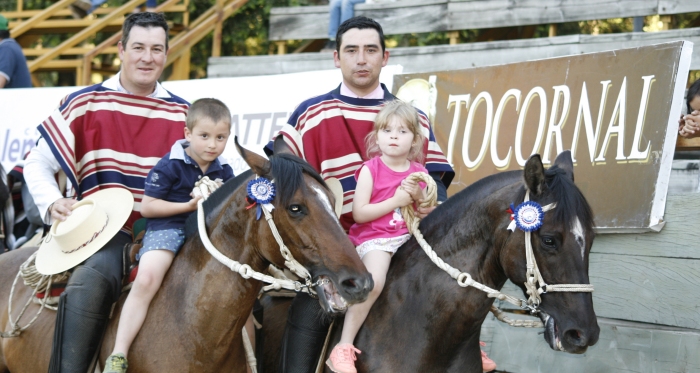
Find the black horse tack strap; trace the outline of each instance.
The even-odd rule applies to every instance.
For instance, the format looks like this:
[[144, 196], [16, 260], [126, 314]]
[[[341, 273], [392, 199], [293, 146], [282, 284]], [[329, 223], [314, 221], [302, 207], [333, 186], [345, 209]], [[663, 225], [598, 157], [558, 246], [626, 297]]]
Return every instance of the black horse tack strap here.
[[[531, 242], [531, 231], [538, 229], [541, 222], [531, 221], [529, 226], [533, 229], [524, 229], [525, 235], [525, 244], [527, 267], [525, 284], [529, 298], [526, 300], [507, 295], [473, 280], [469, 273], [462, 272], [446, 263], [434, 252], [432, 248], [425, 240], [419, 229], [420, 218], [414, 215], [413, 208], [409, 205], [400, 209], [407, 223], [409, 232], [414, 235], [418, 243], [432, 261], [441, 269], [448, 273], [462, 287], [473, 287], [487, 293], [488, 297], [508, 302], [520, 308], [529, 310], [532, 315], [537, 314], [541, 299], [540, 295], [547, 292], [594, 292], [593, 284], [568, 284], [550, 285], [546, 284], [537, 266]], [[436, 202], [435, 183], [433, 179], [426, 174], [418, 172], [408, 176], [416, 181], [424, 181], [427, 185], [426, 191], [428, 198], [421, 203], [420, 207], [427, 207], [434, 206]], [[510, 320], [496, 307], [492, 306], [491, 310], [498, 319], [512, 326], [531, 327], [543, 327], [542, 323], [538, 321]], [[540, 208], [543, 213], [556, 207], [556, 202]], [[524, 205], [529, 201], [529, 191], [526, 191]], [[524, 220], [531, 220], [532, 216], [530, 210]], [[517, 225], [514, 220], [509, 229], [513, 230]]]

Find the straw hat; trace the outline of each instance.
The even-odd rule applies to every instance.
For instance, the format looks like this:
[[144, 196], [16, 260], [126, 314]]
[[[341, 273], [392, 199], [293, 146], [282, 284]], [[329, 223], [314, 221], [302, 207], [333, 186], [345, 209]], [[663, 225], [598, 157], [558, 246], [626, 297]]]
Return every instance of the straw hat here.
[[63, 272], [76, 266], [84, 261], [100, 249], [117, 234], [129, 217], [132, 211], [134, 202], [132, 194], [128, 190], [119, 188], [112, 188], [99, 191], [86, 197], [74, 204], [72, 214], [64, 221], [55, 221], [39, 249], [36, 259], [36, 270], [43, 275], [50, 275]]
[[335, 196], [335, 211], [338, 218], [342, 213], [343, 202], [344, 192], [342, 186], [340, 182], [337, 178], [332, 177], [325, 180], [326, 183], [330, 190]]

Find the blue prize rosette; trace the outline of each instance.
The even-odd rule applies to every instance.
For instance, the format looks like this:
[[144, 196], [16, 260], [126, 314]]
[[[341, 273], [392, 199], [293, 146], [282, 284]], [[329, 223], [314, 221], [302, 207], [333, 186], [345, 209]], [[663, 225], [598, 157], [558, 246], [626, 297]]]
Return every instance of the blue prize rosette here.
[[271, 203], [275, 196], [275, 189], [274, 185], [270, 180], [260, 177], [259, 177], [248, 182], [247, 189], [248, 197], [257, 204], [257, 208], [256, 219], [260, 219], [262, 211], [262, 206]]
[[543, 223], [544, 215], [544, 211], [539, 203], [532, 201], [526, 201], [517, 206], [514, 211], [514, 218], [516, 226], [524, 232], [532, 232], [540, 229]]

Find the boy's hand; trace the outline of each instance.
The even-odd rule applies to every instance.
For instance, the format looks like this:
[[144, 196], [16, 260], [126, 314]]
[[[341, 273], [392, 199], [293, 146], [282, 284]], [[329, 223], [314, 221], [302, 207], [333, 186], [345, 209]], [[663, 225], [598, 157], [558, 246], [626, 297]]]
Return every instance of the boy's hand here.
[[198, 202], [202, 197], [201, 195], [197, 195], [188, 202], [187, 203], [187, 204], [190, 209], [190, 211], [194, 211], [197, 210]]

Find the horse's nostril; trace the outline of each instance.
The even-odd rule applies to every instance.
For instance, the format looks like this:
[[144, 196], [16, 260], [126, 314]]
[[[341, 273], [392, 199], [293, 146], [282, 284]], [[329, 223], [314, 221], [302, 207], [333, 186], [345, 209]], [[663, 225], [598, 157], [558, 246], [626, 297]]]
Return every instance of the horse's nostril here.
[[587, 339], [583, 333], [579, 330], [574, 329], [570, 329], [565, 332], [565, 338], [572, 344], [578, 346], [586, 346]]
[[346, 288], [350, 289], [354, 289], [358, 287], [356, 281], [353, 279], [348, 279], [343, 281], [342, 280], [342, 285]]

